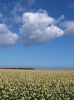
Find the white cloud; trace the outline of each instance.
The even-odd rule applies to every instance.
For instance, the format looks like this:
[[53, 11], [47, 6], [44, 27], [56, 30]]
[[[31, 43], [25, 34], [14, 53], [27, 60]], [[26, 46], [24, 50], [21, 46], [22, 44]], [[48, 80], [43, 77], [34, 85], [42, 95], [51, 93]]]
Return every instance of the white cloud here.
[[3, 22], [4, 18], [3, 20], [3, 16], [1, 12], [0, 15], [0, 22]]
[[6, 25], [7, 24], [0, 24], [0, 47], [4, 47], [15, 44], [18, 40], [19, 38], [17, 34], [10, 31]]
[[57, 17], [55, 24], [56, 22], [56, 25], [60, 25], [61, 22], [65, 19], [64, 15], [61, 15], [58, 19]]
[[[10, 27], [8, 28], [6, 24], [0, 24], [0, 47], [4, 47], [9, 46], [14, 44], [21, 39], [26, 45], [36, 44], [45, 43], [53, 39], [63, 36], [64, 34], [68, 35], [66, 34], [74, 34], [74, 21], [64, 21], [64, 15], [63, 15], [56, 19], [52, 17], [50, 17], [46, 11], [47, 10], [42, 10], [42, 9], [37, 11], [36, 13], [35, 11], [25, 12], [23, 13], [22, 10], [20, 5], [19, 7], [19, 2], [18, 4], [12, 12], [13, 18], [14, 19], [15, 19], [12, 24], [9, 19], [10, 24], [11, 23], [9, 26]], [[15, 28], [14, 27], [18, 25], [17, 24], [17, 22], [19, 22], [21, 23], [18, 23], [19, 25], [19, 27], [15, 27], [18, 28], [17, 30], [19, 30], [20, 25], [21, 26], [20, 31], [21, 32], [17, 32], [21, 34], [18, 37], [18, 34], [14, 33], [8, 29], [10, 28], [11, 27]], [[21, 11], [23, 14], [22, 17], [21, 16], [17, 16], [17, 12], [20, 11], [21, 10]], [[3, 15], [0, 12], [0, 20], [4, 19]], [[20, 10], [18, 8], [20, 7]], [[3, 23], [2, 21], [1, 23]], [[22, 22], [22, 26], [21, 24]]]
[[18, 23], [21, 22], [21, 18], [20, 14], [23, 13], [23, 12], [25, 8], [22, 7], [24, 6], [22, 6], [20, 1], [17, 1], [12, 11], [11, 12], [11, 18], [14, 23]]
[[2, 18], [2, 13], [0, 13], [0, 18]]
[[29, 5], [31, 5], [35, 3], [35, 0], [25, 0], [27, 1]]
[[67, 6], [70, 8], [74, 8], [74, 1], [73, 3], [71, 3]]
[[63, 24], [64, 30], [66, 35], [67, 34], [74, 34], [74, 21], [65, 21]]
[[[42, 11], [44, 12], [25, 12], [22, 17], [22, 21], [23, 25], [22, 24], [21, 30], [22, 36], [23, 36], [26, 43], [29, 44], [43, 43], [55, 38], [59, 37], [63, 35], [64, 35], [64, 31], [57, 26], [55, 24], [56, 20], [52, 17], [49, 17], [47, 13], [48, 12]], [[25, 39], [26, 37], [26, 41]]]

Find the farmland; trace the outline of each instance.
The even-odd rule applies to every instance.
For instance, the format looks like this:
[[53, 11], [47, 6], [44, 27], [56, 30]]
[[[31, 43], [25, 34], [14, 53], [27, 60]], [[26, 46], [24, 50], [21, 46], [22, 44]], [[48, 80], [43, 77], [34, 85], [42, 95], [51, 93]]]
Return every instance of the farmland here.
[[74, 100], [74, 71], [59, 71], [43, 70], [20, 70], [14, 69], [16, 70], [8, 69], [0, 69], [0, 100]]

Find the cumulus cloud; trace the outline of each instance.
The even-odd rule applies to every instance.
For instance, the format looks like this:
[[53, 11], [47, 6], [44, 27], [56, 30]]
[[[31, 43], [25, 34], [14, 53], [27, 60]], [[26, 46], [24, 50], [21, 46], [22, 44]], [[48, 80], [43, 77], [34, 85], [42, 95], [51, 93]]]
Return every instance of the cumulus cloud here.
[[17, 34], [10, 31], [6, 25], [7, 24], [0, 24], [0, 47], [4, 47], [15, 44], [18, 40], [19, 38]]
[[23, 24], [21, 28], [21, 32], [25, 40], [26, 37], [26, 39], [25, 43], [27, 44], [31, 44], [42, 43], [46, 42], [50, 40], [61, 36], [64, 35], [64, 31], [62, 29], [55, 25], [56, 20], [55, 19], [55, 18], [48, 16], [47, 12], [43, 11], [45, 12], [25, 12], [22, 17], [22, 22]]
[[65, 21], [63, 24], [64, 30], [66, 35], [67, 34], [74, 34], [74, 21]]
[[[74, 34], [74, 21], [65, 21], [64, 19], [64, 15], [62, 15], [58, 18], [56, 19], [48, 15], [48, 14], [45, 10], [43, 11], [44, 10], [40, 10], [36, 12], [31, 11], [29, 12], [25, 12], [21, 15], [23, 16], [19, 18], [20, 21], [18, 22], [20, 22], [18, 27], [15, 27], [18, 29], [16, 30], [19, 30], [20, 27], [20, 32], [19, 31], [17, 32], [20, 33], [19, 35], [15, 32], [14, 34], [12, 31], [11, 32], [9, 28], [11, 27], [12, 24], [13, 30], [16, 25], [17, 26], [17, 24], [16, 20], [18, 20], [17, 15], [16, 18], [15, 22], [13, 25], [12, 22], [9, 26], [11, 26], [8, 28], [9, 27], [5, 24], [3, 22], [3, 25], [1, 21], [0, 24], [1, 22], [0, 27], [0, 47], [6, 47], [14, 44], [18, 41], [22, 40], [23, 41], [25, 45], [29, 45], [36, 44], [46, 43], [51, 40], [55, 39], [64, 35], [70, 34]], [[16, 9], [15, 11], [14, 9], [13, 15], [16, 15]], [[3, 16], [1, 13], [0, 15], [0, 19], [2, 18], [3, 20]]]

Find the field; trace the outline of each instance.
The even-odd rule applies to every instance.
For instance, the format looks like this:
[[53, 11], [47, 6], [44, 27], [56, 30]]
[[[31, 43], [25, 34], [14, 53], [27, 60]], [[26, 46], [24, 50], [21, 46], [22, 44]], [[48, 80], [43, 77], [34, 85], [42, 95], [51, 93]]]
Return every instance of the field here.
[[0, 69], [0, 100], [74, 100], [74, 71], [59, 71], [43, 70], [20, 70], [4, 69]]

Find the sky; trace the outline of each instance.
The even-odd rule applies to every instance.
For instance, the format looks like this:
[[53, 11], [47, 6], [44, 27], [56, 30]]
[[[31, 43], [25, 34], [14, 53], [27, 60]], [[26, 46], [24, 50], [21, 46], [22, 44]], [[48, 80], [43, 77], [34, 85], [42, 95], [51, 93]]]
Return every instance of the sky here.
[[32, 67], [36, 69], [74, 69], [74, 0], [0, 0], [0, 66], [3, 67], [24, 67], [22, 66], [28, 67]]

